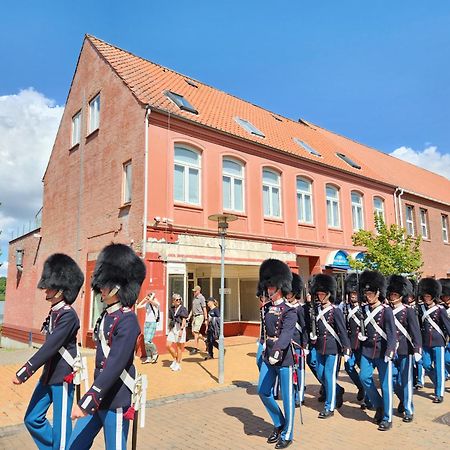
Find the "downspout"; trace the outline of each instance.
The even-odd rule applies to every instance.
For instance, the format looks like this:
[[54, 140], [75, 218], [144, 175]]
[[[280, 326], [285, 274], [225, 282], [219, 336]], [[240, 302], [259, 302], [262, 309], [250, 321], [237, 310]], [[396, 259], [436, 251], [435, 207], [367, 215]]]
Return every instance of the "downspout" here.
[[401, 189], [399, 194], [398, 197], [398, 205], [399, 211], [400, 227], [403, 228], [403, 224], [402, 207], [401, 198], [404, 193], [404, 189]]
[[147, 231], [147, 227], [148, 217], [147, 219], [148, 211], [148, 204], [147, 206], [148, 198], [148, 144], [149, 146], [148, 132], [149, 118], [151, 111], [150, 105], [146, 105], [145, 110], [145, 123], [144, 127], [145, 131], [144, 167], [144, 193], [143, 222], [143, 227], [142, 250], [142, 258], [145, 259], [146, 255]]
[[395, 224], [398, 225], [399, 225], [399, 218], [398, 209], [397, 198], [397, 194], [400, 189], [401, 188], [397, 187], [396, 188], [393, 194], [394, 206], [395, 220]]

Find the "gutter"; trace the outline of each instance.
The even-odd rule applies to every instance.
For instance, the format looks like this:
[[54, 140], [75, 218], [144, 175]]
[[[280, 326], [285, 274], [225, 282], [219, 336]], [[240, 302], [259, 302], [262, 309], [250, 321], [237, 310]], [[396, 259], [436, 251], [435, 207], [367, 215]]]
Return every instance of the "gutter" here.
[[148, 211], [148, 204], [147, 206], [148, 198], [148, 148], [149, 144], [148, 133], [149, 119], [151, 111], [150, 105], [146, 105], [145, 110], [145, 117], [144, 126], [145, 136], [144, 153], [144, 190], [143, 221], [143, 226], [142, 249], [141, 253], [144, 260], [146, 256], [147, 233]]

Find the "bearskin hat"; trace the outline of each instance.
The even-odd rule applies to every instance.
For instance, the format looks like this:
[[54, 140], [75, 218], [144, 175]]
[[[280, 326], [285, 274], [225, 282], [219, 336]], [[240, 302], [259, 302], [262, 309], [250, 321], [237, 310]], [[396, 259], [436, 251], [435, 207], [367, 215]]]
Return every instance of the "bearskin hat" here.
[[293, 278], [292, 281], [292, 293], [296, 299], [300, 299], [302, 294], [303, 287], [304, 285], [301, 276], [296, 273], [292, 273]]
[[38, 289], [47, 289], [62, 290], [66, 303], [71, 304], [75, 301], [84, 281], [84, 276], [81, 270], [77, 264], [72, 258], [65, 254], [57, 253], [48, 257], [44, 264], [42, 275], [37, 285]]
[[450, 296], [450, 279], [448, 278], [442, 278], [438, 280], [441, 285], [442, 291], [441, 293], [441, 296]]
[[409, 291], [408, 286], [408, 281], [406, 277], [399, 275], [391, 275], [388, 280], [387, 293], [388, 297], [391, 292], [397, 293], [402, 297], [407, 296]]
[[410, 296], [415, 297], [417, 288], [417, 284], [416, 280], [407, 278], [409, 279], [406, 280], [407, 286], [407, 295]]
[[349, 294], [353, 292], [358, 292], [358, 277], [357, 273], [352, 273], [348, 275], [347, 276], [344, 281], [345, 293], [345, 294]]
[[256, 297], [258, 297], [258, 298], [264, 295], [264, 287], [262, 283], [260, 282], [258, 282], [257, 286]]
[[289, 267], [282, 261], [275, 259], [267, 259], [261, 264], [259, 272], [259, 285], [265, 290], [266, 288], [271, 286], [281, 290], [284, 296], [292, 291], [292, 273]]
[[317, 274], [312, 278], [310, 286], [310, 293], [315, 296], [319, 292], [323, 292], [330, 293], [330, 301], [334, 302], [336, 298], [337, 284], [336, 279], [330, 275], [324, 274]]
[[431, 295], [433, 299], [439, 299], [441, 294], [441, 284], [436, 280], [432, 278], [424, 278], [419, 281], [418, 286], [418, 296], [423, 298], [423, 295], [427, 294]]
[[359, 286], [361, 294], [367, 291], [371, 291], [375, 292], [379, 291], [380, 295], [380, 300], [384, 300], [386, 297], [386, 280], [384, 276], [378, 271], [373, 271], [365, 270], [360, 276], [359, 282]]
[[110, 244], [103, 249], [98, 256], [92, 279], [91, 285], [95, 292], [99, 292], [101, 288], [105, 288], [112, 289], [116, 286], [120, 288], [117, 293], [118, 298], [123, 306], [130, 307], [134, 305], [138, 297], [141, 287], [146, 275], [146, 269], [143, 262], [129, 246], [122, 244]]

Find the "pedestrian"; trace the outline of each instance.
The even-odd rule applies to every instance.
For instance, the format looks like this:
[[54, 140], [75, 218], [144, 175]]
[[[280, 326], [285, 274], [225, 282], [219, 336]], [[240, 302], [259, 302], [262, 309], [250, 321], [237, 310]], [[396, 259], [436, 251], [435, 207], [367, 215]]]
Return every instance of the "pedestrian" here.
[[148, 293], [135, 307], [138, 309], [145, 307], [146, 313], [144, 325], [144, 339], [146, 358], [142, 360], [142, 364], [153, 363], [153, 364], [157, 362], [159, 356], [157, 348], [153, 341], [157, 326], [160, 319], [160, 304], [155, 295], [155, 293]]
[[182, 352], [183, 353], [186, 340], [186, 328], [188, 313], [187, 309], [182, 304], [182, 298], [180, 294], [175, 293], [172, 297], [172, 306], [169, 311], [169, 332], [167, 336], [167, 348], [173, 359], [173, 361], [169, 368], [174, 371], [181, 371]]
[[444, 401], [445, 383], [445, 356], [446, 336], [450, 336], [450, 320], [444, 307], [440, 305], [441, 285], [437, 280], [430, 278], [424, 278], [419, 281], [418, 288], [418, 294], [423, 302], [419, 311], [422, 330], [423, 348], [423, 357], [422, 362], [426, 375], [428, 375], [434, 386], [434, 394], [433, 403], [440, 403]]
[[393, 361], [393, 376], [394, 390], [400, 401], [398, 408], [398, 413], [403, 415], [403, 422], [407, 423], [412, 422], [414, 413], [413, 396], [413, 372], [414, 362], [420, 361], [422, 357], [422, 339], [419, 322], [416, 314], [413, 308], [405, 305], [403, 299], [408, 294], [407, 279], [400, 275], [393, 275], [389, 277], [387, 292], [387, 297], [393, 312], [397, 335], [398, 344], [396, 354]]
[[316, 344], [317, 354], [317, 375], [321, 381], [325, 391], [325, 400], [324, 409], [319, 413], [318, 417], [322, 419], [328, 418], [334, 415], [334, 409], [342, 407], [344, 390], [337, 382], [337, 375], [339, 370], [340, 356], [342, 354], [346, 363], [349, 359], [351, 350], [343, 313], [341, 309], [333, 304], [336, 299], [336, 294], [337, 284], [335, 278], [329, 275], [323, 274], [318, 274], [313, 277], [310, 288], [311, 294], [319, 300], [320, 308], [316, 318], [317, 326], [317, 340]]
[[[70, 416], [74, 393], [73, 375], [76, 368], [74, 363], [77, 358], [77, 334], [80, 324], [77, 314], [71, 306], [75, 301], [84, 281], [83, 273], [73, 259], [65, 254], [58, 253], [52, 255], [45, 261], [41, 278], [38, 284], [38, 289], [45, 290], [46, 299], [51, 305], [49, 313], [40, 331], [45, 335], [45, 341], [41, 348], [17, 371], [13, 383], [17, 385], [24, 383], [43, 365], [43, 372], [33, 393], [24, 418], [25, 425], [39, 449], [65, 449], [72, 431], [72, 424]], [[53, 404], [53, 423], [46, 418], [47, 411]]]
[[[441, 300], [450, 320], [450, 279], [446, 279], [439, 279], [440, 284], [442, 289], [441, 296]], [[445, 370], [446, 380], [450, 379], [450, 340], [445, 349]]]
[[[280, 449], [286, 448], [292, 443], [293, 437], [295, 406], [295, 398], [293, 386], [294, 358], [291, 343], [294, 333], [297, 316], [295, 309], [290, 306], [284, 298], [292, 289], [292, 272], [286, 264], [276, 259], [267, 259], [260, 265], [260, 282], [270, 301], [264, 305], [264, 321], [266, 333], [263, 355], [258, 384], [258, 393], [273, 423], [274, 429], [266, 441], [271, 444], [276, 443], [275, 448]], [[280, 380], [284, 413], [282, 412], [275, 399], [273, 393], [276, 377]]]
[[218, 301], [213, 298], [215, 297], [209, 297], [207, 302], [208, 312], [208, 318], [206, 327], [207, 341], [207, 346], [208, 356], [205, 357], [205, 360], [214, 358], [213, 351], [213, 347], [219, 348], [217, 340], [219, 338], [220, 330], [220, 312], [218, 306]]
[[190, 312], [187, 319], [189, 322], [192, 318], [191, 325], [192, 323], [192, 330], [194, 337], [194, 348], [190, 352], [191, 356], [199, 352], [198, 343], [200, 337], [203, 341], [203, 338], [200, 332], [202, 324], [207, 321], [207, 314], [205, 297], [201, 293], [201, 287], [197, 285], [193, 289], [193, 295], [192, 308]]
[[[396, 331], [392, 309], [384, 303], [386, 295], [386, 280], [380, 272], [365, 270], [359, 278], [359, 292], [364, 296], [367, 303], [364, 309], [364, 322], [366, 329], [365, 335], [360, 334], [359, 338], [362, 342], [360, 378], [370, 402], [376, 409], [374, 420], [378, 425], [378, 431], [386, 431], [392, 428], [392, 410], [393, 392], [392, 361], [395, 354], [397, 343]], [[373, 371], [377, 368], [382, 395], [380, 396], [373, 379]]]
[[133, 363], [136, 342], [141, 330], [136, 315], [132, 309], [136, 301], [146, 274], [145, 264], [128, 245], [121, 244], [110, 244], [103, 249], [98, 256], [91, 282], [93, 291], [100, 294], [106, 307], [95, 324], [94, 337], [97, 343], [95, 361], [94, 382], [78, 403], [73, 406], [71, 418], [77, 420], [68, 448], [72, 450], [90, 449], [96, 436], [102, 427], [106, 449], [125, 449], [126, 445], [130, 419], [134, 418], [136, 368]]

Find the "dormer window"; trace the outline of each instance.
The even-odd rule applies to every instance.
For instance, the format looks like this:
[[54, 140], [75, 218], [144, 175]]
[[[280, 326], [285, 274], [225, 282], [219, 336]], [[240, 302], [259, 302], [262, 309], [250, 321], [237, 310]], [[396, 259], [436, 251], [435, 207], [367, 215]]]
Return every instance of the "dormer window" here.
[[171, 91], [167, 91], [166, 90], [165, 95], [171, 100], [182, 110], [190, 112], [194, 114], [198, 114], [198, 112], [189, 102], [185, 97], [179, 94], [175, 93]]
[[250, 122], [244, 119], [235, 116], [234, 120], [243, 128], [249, 133], [253, 135], [255, 135], [259, 137], [265, 138], [265, 137], [264, 133], [257, 128]]

